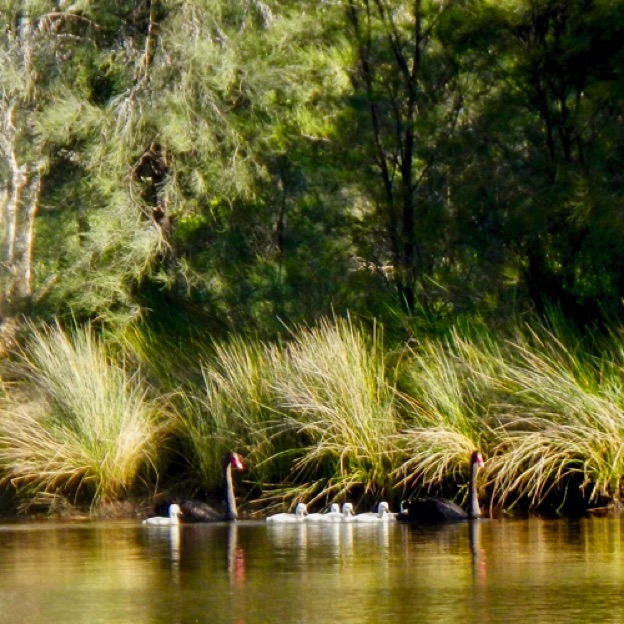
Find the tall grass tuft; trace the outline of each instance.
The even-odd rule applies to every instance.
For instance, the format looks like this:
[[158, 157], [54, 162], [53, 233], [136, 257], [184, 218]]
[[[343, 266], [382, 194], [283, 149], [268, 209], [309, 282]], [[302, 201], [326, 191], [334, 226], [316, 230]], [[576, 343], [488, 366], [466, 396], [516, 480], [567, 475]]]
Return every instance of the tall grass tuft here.
[[245, 454], [257, 483], [261, 484], [265, 500], [279, 501], [300, 498], [311, 501], [356, 490], [365, 495], [389, 491], [394, 448], [391, 439], [398, 429], [394, 390], [387, 380], [380, 335], [368, 336], [350, 320], [333, 322], [323, 321], [316, 329], [300, 329], [287, 344], [268, 344], [241, 338], [215, 345], [209, 359], [202, 363], [203, 391], [187, 398], [180, 409], [182, 431], [205, 489], [214, 489], [220, 481], [220, 460], [223, 450], [237, 449]]
[[394, 460], [393, 437], [397, 432], [399, 422], [394, 388], [387, 378], [381, 333], [377, 332], [368, 335], [351, 320], [325, 321], [312, 329], [301, 329], [285, 350], [282, 372], [276, 377], [273, 389], [276, 395], [277, 407], [284, 415], [282, 426], [296, 436], [301, 447], [301, 456], [294, 462], [290, 479], [299, 485], [292, 492], [313, 500], [358, 491], [361, 495], [378, 496], [386, 494], [392, 486], [391, 474]]
[[568, 343], [551, 332], [530, 332], [509, 345], [506, 367], [498, 382], [509, 400], [495, 406], [497, 415], [496, 441], [487, 467], [494, 503], [509, 507], [519, 501], [527, 501], [530, 507], [538, 507], [555, 492], [564, 492], [571, 484], [581, 489], [589, 502], [620, 498], [624, 474], [624, 382], [620, 368], [607, 357], [596, 357], [586, 352], [578, 342]]
[[489, 431], [487, 399], [491, 392], [491, 381], [498, 365], [496, 346], [486, 335], [470, 342], [454, 332], [445, 339], [428, 340], [414, 348], [409, 348], [402, 358], [403, 373], [401, 386], [407, 407], [404, 413], [406, 426], [396, 438], [405, 459], [394, 472], [399, 485], [430, 490], [453, 481], [460, 481], [469, 464], [471, 452], [475, 449], [486, 450]]
[[166, 427], [160, 417], [157, 404], [150, 399], [138, 372], [128, 371], [123, 362], [113, 360], [102, 343], [88, 326], [68, 334], [58, 325], [52, 328], [39, 330], [33, 328], [31, 337], [20, 358], [25, 380], [22, 390], [24, 395], [18, 405], [15, 393], [4, 401], [0, 413], [0, 465], [6, 478], [27, 494], [60, 493], [75, 499], [87, 499], [94, 503], [118, 498], [128, 493], [145, 471], [156, 467], [158, 448], [165, 434]]
[[275, 415], [272, 408], [271, 385], [281, 355], [276, 347], [255, 340], [234, 337], [230, 341], [213, 345], [210, 357], [199, 363], [203, 383], [195, 392], [186, 395], [180, 407], [180, 430], [185, 440], [196, 476], [201, 486], [208, 491], [215, 491], [221, 484], [221, 459], [224, 451], [237, 450], [244, 455], [248, 464], [253, 466], [256, 480], [263, 481], [271, 476], [265, 460], [274, 453], [270, 431]]
[[560, 504], [574, 490], [577, 503], [580, 495], [589, 503], [620, 498], [624, 474], [624, 429], [623, 380], [617, 358], [610, 355], [622, 349], [616, 342], [599, 357], [587, 351], [579, 337], [557, 324], [557, 334], [543, 325], [518, 330], [510, 341], [484, 334], [464, 339], [455, 331], [444, 341], [439, 339], [423, 343], [403, 358], [402, 390], [408, 397], [407, 425], [399, 437], [399, 443], [407, 457], [396, 472], [401, 484], [431, 489], [456, 478], [464, 471], [471, 448], [479, 448], [488, 455], [482, 482], [486, 486], [493, 506], [509, 507], [519, 503], [533, 509], [556, 499]]

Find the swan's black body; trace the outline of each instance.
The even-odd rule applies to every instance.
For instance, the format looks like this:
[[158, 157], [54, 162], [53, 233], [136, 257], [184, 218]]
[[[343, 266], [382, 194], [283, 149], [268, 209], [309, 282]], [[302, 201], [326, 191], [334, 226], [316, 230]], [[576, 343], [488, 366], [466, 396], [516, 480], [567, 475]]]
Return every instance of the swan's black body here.
[[429, 497], [412, 499], [403, 503], [401, 512], [397, 516], [397, 521], [421, 524], [432, 524], [462, 521], [478, 518], [482, 516], [478, 501], [476, 479], [479, 468], [483, 466], [483, 459], [480, 452], [474, 451], [471, 457], [471, 473], [469, 486], [468, 511], [464, 510], [453, 502], [446, 499]]
[[198, 501], [187, 500], [179, 503], [181, 511], [182, 522], [217, 522], [225, 519], [225, 515], [216, 510], [206, 503]]

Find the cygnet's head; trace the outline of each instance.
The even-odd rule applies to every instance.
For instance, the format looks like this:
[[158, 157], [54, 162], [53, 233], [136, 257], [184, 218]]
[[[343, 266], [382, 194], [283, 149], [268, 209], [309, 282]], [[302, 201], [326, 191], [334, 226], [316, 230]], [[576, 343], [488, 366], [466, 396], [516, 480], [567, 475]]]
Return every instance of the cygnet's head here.
[[384, 501], [379, 503], [378, 508], [378, 513], [381, 517], [384, 513], [385, 514], [390, 512], [389, 505], [387, 502]]
[[354, 514], [353, 510], [353, 506], [352, 503], [348, 502], [343, 504], [342, 509], [343, 515], [347, 516], [352, 515]]
[[182, 514], [180, 506], [174, 503], [169, 506], [169, 517], [173, 520], [178, 521], [180, 517]]
[[340, 507], [338, 503], [332, 503], [330, 507], [330, 512], [333, 513], [339, 513], [340, 511]]
[[308, 514], [307, 510], [307, 506], [303, 503], [298, 503], [295, 509], [295, 514], [298, 516], [304, 516]]

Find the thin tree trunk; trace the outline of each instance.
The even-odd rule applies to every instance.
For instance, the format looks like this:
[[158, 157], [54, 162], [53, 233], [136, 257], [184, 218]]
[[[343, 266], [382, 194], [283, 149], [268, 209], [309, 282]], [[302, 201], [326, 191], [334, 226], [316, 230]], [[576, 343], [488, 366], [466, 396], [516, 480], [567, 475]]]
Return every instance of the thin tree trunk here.
[[[417, 148], [415, 126], [418, 109], [416, 84], [421, 68], [422, 41], [421, 0], [414, 1], [413, 57], [408, 58], [392, 14], [385, 2], [375, 0], [372, 4], [365, 0], [361, 8], [355, 3], [348, 4], [348, 15], [356, 40], [360, 69], [358, 78], [365, 90], [369, 106], [375, 157], [383, 184], [385, 200], [384, 212], [393, 261], [396, 270], [396, 285], [398, 293], [408, 311], [414, 311], [416, 292], [415, 288], [419, 272], [418, 244], [416, 231], [417, 213], [414, 191], [414, 161]], [[375, 92], [375, 82], [380, 79], [374, 73], [380, 70], [370, 61], [373, 56], [371, 26], [376, 11], [376, 17], [383, 25], [389, 48], [393, 55], [402, 80], [402, 90], [406, 100], [393, 102], [394, 122], [394, 134], [389, 137], [383, 136], [391, 130], [384, 126], [378, 106], [378, 96]], [[365, 20], [363, 24], [360, 16], [364, 16]]]
[[36, 149], [37, 143], [32, 126], [32, 114], [38, 104], [33, 86], [36, 76], [32, 62], [34, 40], [40, 33], [27, 15], [23, 14], [16, 20], [15, 29], [6, 34], [6, 58], [12, 60], [14, 67], [19, 68], [22, 78], [21, 83], [11, 90], [0, 94], [0, 156], [4, 162], [7, 175], [5, 188], [1, 194], [2, 241], [0, 273], [0, 314], [3, 324], [7, 319], [17, 317], [30, 302], [32, 295], [32, 270], [35, 224], [41, 192], [42, 160]]
[[9, 166], [9, 181], [8, 188], [5, 192], [2, 213], [4, 229], [2, 273], [2, 290], [0, 304], [0, 313], [3, 317], [18, 314], [29, 301], [32, 295], [32, 269], [35, 222], [39, 206], [41, 187], [41, 170], [37, 167], [20, 164], [14, 150], [11, 150], [7, 159]]
[[[17, 156], [9, 141], [12, 137], [10, 124], [4, 123], [0, 129], [3, 134], [0, 151], [4, 155], [9, 174], [7, 184], [0, 194], [0, 216], [3, 235], [2, 244], [2, 261], [0, 265], [0, 357], [6, 355], [14, 346], [17, 333], [19, 329], [19, 316], [30, 303], [32, 296], [32, 270], [35, 222], [38, 210], [41, 188], [41, 170], [37, 167], [30, 168], [24, 164], [20, 164]], [[9, 114], [4, 121], [10, 120]]]

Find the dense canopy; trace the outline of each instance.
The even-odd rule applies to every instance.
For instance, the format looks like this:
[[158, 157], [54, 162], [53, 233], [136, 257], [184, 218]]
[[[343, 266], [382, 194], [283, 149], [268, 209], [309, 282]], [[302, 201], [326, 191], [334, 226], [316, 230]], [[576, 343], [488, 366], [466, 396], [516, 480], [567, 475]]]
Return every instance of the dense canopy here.
[[75, 3], [46, 0], [1, 0], [0, 91], [0, 206], [2, 210], [2, 317], [7, 320], [26, 310], [40, 318], [62, 315], [124, 323], [141, 316], [210, 326], [213, 331], [247, 328], [270, 334], [286, 323], [313, 321], [328, 313], [349, 311], [380, 318], [477, 316], [498, 321], [528, 310], [543, 311], [553, 305], [581, 324], [620, 318], [624, 291], [622, 189], [624, 5], [615, 0], [353, 0], [349, 2], [246, 0], [85, 0]]

